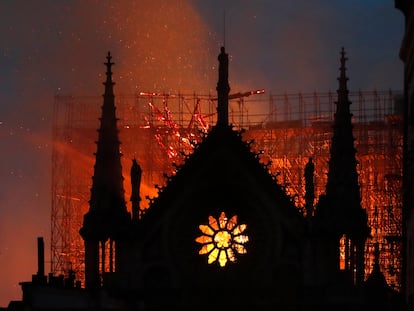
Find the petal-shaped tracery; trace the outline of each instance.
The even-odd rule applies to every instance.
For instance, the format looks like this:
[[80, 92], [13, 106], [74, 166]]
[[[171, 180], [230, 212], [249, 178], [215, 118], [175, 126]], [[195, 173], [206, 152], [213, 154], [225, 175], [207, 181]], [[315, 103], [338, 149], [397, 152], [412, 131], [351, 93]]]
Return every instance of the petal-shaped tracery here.
[[212, 236], [214, 235], [214, 233], [213, 229], [206, 225], [200, 225], [199, 227], [202, 232], [207, 235]]
[[209, 254], [208, 259], [208, 263], [210, 264], [216, 261], [219, 251], [220, 250], [216, 248]]
[[221, 267], [224, 267], [227, 261], [227, 259], [226, 252], [223, 250], [221, 250], [219, 256], [219, 263]]
[[249, 240], [247, 235], [237, 235], [239, 236], [235, 236], [233, 239], [235, 242], [243, 244], [247, 242], [249, 241], [247, 240]]
[[209, 217], [209, 224], [212, 229], [216, 231], [220, 229], [219, 228], [217, 221], [214, 217], [210, 216]]
[[245, 254], [247, 252], [244, 246], [240, 244], [235, 243], [233, 246], [233, 247], [236, 251], [237, 253], [241, 254]]
[[246, 225], [244, 224], [243, 224], [236, 226], [236, 227], [233, 231], [232, 233], [235, 235], [238, 235], [244, 232], [246, 228]]
[[237, 224], [237, 215], [235, 215], [228, 221], [227, 225], [227, 229], [231, 231]]
[[199, 254], [206, 254], [210, 252], [214, 247], [214, 244], [212, 243], [208, 244], [203, 245], [199, 252]]
[[230, 261], [235, 262], [236, 260], [235, 254], [234, 253], [232, 249], [230, 248], [229, 248], [225, 251], [227, 252], [227, 256]]
[[222, 212], [219, 218], [220, 229], [224, 229], [226, 226], [227, 222], [227, 218], [224, 212]]
[[212, 242], [212, 237], [210, 236], [203, 235], [201, 236], [196, 238], [196, 242], [203, 244], [207, 243]]

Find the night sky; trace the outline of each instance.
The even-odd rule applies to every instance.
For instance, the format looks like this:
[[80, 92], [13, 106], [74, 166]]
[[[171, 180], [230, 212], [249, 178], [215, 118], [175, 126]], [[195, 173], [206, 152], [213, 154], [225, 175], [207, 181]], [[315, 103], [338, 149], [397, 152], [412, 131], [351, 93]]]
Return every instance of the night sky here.
[[229, 80], [232, 92], [263, 88], [272, 93], [315, 92], [336, 91], [340, 50], [344, 46], [349, 60], [347, 64], [350, 91], [403, 90], [403, 66], [398, 55], [404, 28], [403, 14], [395, 8], [393, 0], [249, 0], [142, 0], [138, 1], [56, 0], [23, 1], [0, 0], [0, 259], [0, 306], [7, 306], [10, 300], [22, 299], [18, 282], [29, 281], [37, 269], [36, 237], [45, 237], [46, 261], [50, 259], [51, 161], [52, 111], [55, 94], [100, 96], [103, 92], [105, 55], [110, 51], [116, 64], [113, 68], [116, 94], [130, 94], [141, 91], [178, 93], [187, 91], [202, 94], [214, 93], [217, 81], [217, 57], [220, 47], [223, 43], [230, 56]]

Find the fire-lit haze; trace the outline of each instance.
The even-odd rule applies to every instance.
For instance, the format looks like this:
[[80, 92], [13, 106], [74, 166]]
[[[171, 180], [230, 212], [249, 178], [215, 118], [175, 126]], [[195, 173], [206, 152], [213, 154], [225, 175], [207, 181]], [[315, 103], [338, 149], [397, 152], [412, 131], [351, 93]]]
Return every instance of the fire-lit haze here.
[[[109, 50], [114, 57], [113, 78], [115, 82], [115, 95], [149, 92], [167, 93], [192, 92], [203, 94], [214, 94], [217, 81], [217, 57], [220, 46], [224, 44], [230, 56], [229, 76], [231, 92], [241, 92], [263, 88], [268, 93], [328, 91], [336, 91], [340, 48], [344, 45], [348, 58], [349, 89], [354, 90], [402, 90], [402, 62], [397, 58], [403, 33], [403, 16], [394, 8], [393, 1], [383, 0], [350, 1], [302, 0], [287, 1], [275, 0], [181, 0], [99, 1], [95, 0], [25, 1], [0, 1], [0, 228], [0, 306], [7, 306], [10, 300], [22, 299], [19, 282], [28, 281], [37, 270], [36, 238], [42, 235], [45, 239], [46, 261], [50, 259], [51, 161], [53, 106], [55, 95], [102, 96], [105, 77], [105, 56]], [[93, 155], [73, 153], [79, 165], [92, 172]], [[149, 185], [143, 185], [143, 192], [150, 191]], [[268, 107], [255, 107], [259, 111]], [[124, 183], [130, 182], [127, 175]]]

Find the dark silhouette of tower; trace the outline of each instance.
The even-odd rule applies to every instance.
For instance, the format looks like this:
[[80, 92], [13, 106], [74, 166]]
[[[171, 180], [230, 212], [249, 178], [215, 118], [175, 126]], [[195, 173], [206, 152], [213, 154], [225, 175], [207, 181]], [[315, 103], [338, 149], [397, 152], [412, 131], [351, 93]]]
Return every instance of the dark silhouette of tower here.
[[132, 191], [131, 195], [130, 200], [132, 204], [132, 219], [135, 221], [139, 219], [140, 217], [140, 203], [141, 199], [140, 194], [140, 186], [141, 182], [142, 170], [138, 163], [137, 163], [136, 159], [132, 159], [132, 166], [130, 172]]
[[103, 97], [102, 115], [100, 119], [99, 137], [97, 143], [96, 159], [92, 185], [89, 211], [84, 216], [83, 226], [80, 231], [85, 243], [85, 284], [87, 288], [95, 288], [101, 286], [105, 273], [112, 273], [120, 268], [122, 259], [122, 241], [125, 236], [125, 231], [131, 219], [130, 215], [126, 208], [124, 194], [120, 147], [120, 142], [118, 138], [116, 111], [114, 100], [113, 86], [111, 66], [115, 63], [111, 62], [112, 55], [108, 52], [106, 65], [107, 69], [106, 73], [105, 90]]
[[218, 57], [219, 65], [219, 74], [217, 86], [216, 88], [218, 97], [218, 102], [217, 111], [218, 115], [217, 120], [217, 126], [228, 126], [228, 96], [230, 91], [230, 87], [228, 81], [228, 62], [229, 62], [227, 53], [225, 53], [225, 48], [221, 46], [221, 52]]
[[325, 196], [321, 197], [318, 207], [315, 213], [315, 221], [322, 233], [327, 235], [323, 238], [330, 240], [325, 245], [329, 248], [325, 251], [332, 266], [326, 270], [328, 278], [337, 275], [336, 271], [340, 270], [340, 242], [342, 246], [343, 264], [341, 268], [354, 284], [361, 286], [364, 280], [364, 247], [366, 240], [371, 233], [367, 223], [367, 213], [361, 206], [360, 186], [358, 180], [356, 153], [353, 134], [352, 117], [348, 95], [346, 69], [345, 64], [346, 60], [344, 47], [341, 51], [339, 85], [337, 92], [336, 112], [334, 117], [333, 134], [330, 155], [328, 177]]

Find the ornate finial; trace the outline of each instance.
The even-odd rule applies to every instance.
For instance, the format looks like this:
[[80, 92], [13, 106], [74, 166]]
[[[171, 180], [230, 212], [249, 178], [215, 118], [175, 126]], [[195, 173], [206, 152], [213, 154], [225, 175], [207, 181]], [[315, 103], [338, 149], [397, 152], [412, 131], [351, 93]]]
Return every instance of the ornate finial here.
[[107, 57], [107, 62], [103, 64], [105, 64], [107, 68], [106, 73], [106, 81], [102, 83], [105, 85], [105, 94], [112, 94], [113, 92], [112, 88], [115, 83], [112, 80], [112, 73], [111, 68], [113, 64], [114, 66], [114, 62], [111, 62], [112, 57], [110, 52], [108, 50]]
[[340, 66], [341, 77], [346, 77], [346, 68], [345, 64], [348, 59], [349, 58], [345, 57], [345, 52], [344, 47], [342, 47], [341, 52], [341, 68]]
[[[345, 50], [343, 46], [341, 49], [341, 60], [342, 58], [345, 62], [347, 59], [345, 56]], [[344, 65], [344, 62], [343, 63]]]
[[217, 113], [218, 111], [217, 125], [224, 126], [228, 126], [228, 96], [230, 88], [228, 81], [228, 61], [229, 63], [228, 55], [225, 51], [224, 45], [221, 48], [221, 52], [218, 57], [219, 65], [219, 74], [217, 86], [218, 100]]
[[340, 71], [340, 77], [338, 78], [339, 84], [339, 89], [338, 91], [342, 93], [342, 92], [346, 92], [346, 95], [348, 92], [347, 87], [347, 83], [348, 79], [346, 75], [346, 62], [348, 59], [349, 58], [345, 57], [345, 52], [344, 47], [342, 47], [341, 51], [341, 55], [340, 64], [341, 62]]
[[109, 68], [115, 63], [111, 62], [112, 56], [111, 57], [110, 51], [108, 51], [107, 55], [106, 59], [107, 57], [107, 63], [105, 63]]
[[107, 52], [109, 53], [106, 55], [107, 62], [105, 64], [107, 69], [106, 70], [106, 75], [111, 77], [112, 76], [112, 72], [111, 69], [112, 65], [116, 64], [112, 62], [111, 63], [112, 55], [111, 57], [111, 52]]

